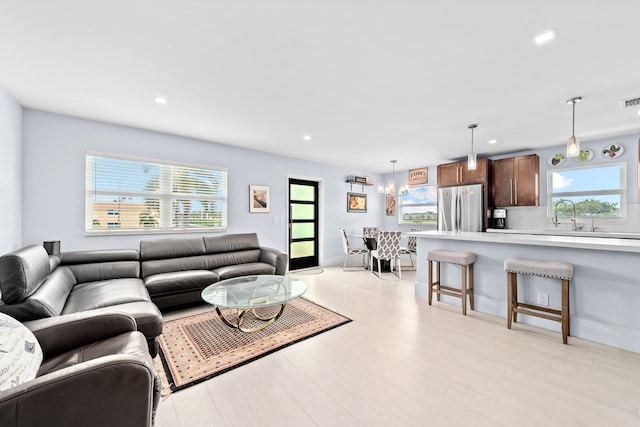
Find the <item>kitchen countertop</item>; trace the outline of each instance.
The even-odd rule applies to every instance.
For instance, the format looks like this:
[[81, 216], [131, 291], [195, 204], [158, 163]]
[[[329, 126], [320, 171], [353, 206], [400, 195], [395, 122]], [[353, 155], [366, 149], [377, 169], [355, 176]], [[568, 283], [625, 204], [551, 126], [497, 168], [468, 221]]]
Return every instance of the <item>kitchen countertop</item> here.
[[547, 230], [537, 229], [492, 229], [490, 228], [485, 231], [492, 233], [528, 234], [564, 236], [585, 237], [610, 238], [640, 239], [640, 233], [636, 232], [626, 232], [604, 231], [594, 231], [594, 232], [583, 230], [574, 231], [558, 229]]
[[593, 250], [625, 252], [633, 252], [640, 253], [640, 240], [627, 238], [611, 238], [557, 235], [537, 234], [525, 234], [509, 232], [462, 232], [440, 231], [424, 231], [420, 232], [411, 232], [407, 234], [422, 238], [441, 239], [486, 242], [504, 244], [514, 244], [540, 246], [562, 247]]

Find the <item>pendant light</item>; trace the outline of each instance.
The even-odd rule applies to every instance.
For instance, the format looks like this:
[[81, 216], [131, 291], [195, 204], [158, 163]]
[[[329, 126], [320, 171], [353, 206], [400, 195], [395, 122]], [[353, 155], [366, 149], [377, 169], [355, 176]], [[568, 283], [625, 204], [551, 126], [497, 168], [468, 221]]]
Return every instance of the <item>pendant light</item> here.
[[473, 138], [473, 133], [474, 129], [479, 125], [476, 124], [469, 124], [468, 127], [471, 131], [471, 151], [468, 155], [467, 168], [469, 170], [476, 170], [476, 163], [477, 157], [475, 151], [474, 153]]
[[393, 179], [392, 180], [387, 182], [386, 186], [382, 185], [378, 185], [378, 193], [381, 194], [386, 195], [390, 195], [394, 194], [395, 190], [395, 165], [397, 161], [398, 160], [391, 160], [393, 170], [392, 175]]
[[567, 147], [566, 152], [567, 157], [576, 157], [580, 152], [580, 146], [579, 142], [575, 136], [575, 104], [581, 101], [583, 99], [580, 97], [574, 97], [567, 101], [567, 104], [572, 104], [573, 113], [572, 128], [572, 135], [569, 139], [567, 143]]

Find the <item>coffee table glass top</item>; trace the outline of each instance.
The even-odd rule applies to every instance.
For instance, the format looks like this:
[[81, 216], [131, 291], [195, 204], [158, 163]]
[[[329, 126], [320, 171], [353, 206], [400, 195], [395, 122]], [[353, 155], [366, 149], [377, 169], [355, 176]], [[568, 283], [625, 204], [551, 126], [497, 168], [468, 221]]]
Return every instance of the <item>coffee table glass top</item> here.
[[202, 295], [203, 300], [218, 307], [228, 308], [247, 309], [283, 304], [304, 294], [307, 288], [305, 283], [299, 278], [288, 275], [283, 276], [275, 275], [249, 275], [223, 280], [209, 286], [203, 290]]

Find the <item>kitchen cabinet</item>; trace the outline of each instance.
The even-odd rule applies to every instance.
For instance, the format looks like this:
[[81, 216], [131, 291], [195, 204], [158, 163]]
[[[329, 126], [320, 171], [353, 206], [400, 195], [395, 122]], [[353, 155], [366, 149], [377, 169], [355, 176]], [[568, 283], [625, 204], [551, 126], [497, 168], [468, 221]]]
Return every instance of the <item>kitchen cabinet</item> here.
[[437, 176], [438, 186], [442, 187], [473, 184], [484, 184], [487, 182], [488, 170], [488, 162], [487, 158], [477, 158], [477, 166], [475, 170], [469, 170], [466, 161], [462, 162], [457, 162], [438, 165], [437, 170]]
[[496, 160], [493, 161], [491, 183], [492, 205], [496, 207], [521, 206], [539, 206], [539, 156], [533, 153], [532, 155], [520, 156]]

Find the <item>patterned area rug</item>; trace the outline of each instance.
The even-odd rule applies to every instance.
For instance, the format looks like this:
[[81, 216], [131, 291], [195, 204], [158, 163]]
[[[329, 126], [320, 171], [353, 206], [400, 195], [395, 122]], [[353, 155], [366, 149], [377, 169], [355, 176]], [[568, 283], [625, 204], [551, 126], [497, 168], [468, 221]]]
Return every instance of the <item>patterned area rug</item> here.
[[[287, 303], [284, 311], [278, 320], [261, 331], [250, 333], [245, 333], [225, 325], [214, 311], [165, 322], [162, 334], [159, 338], [160, 348], [160, 356], [170, 390], [174, 392], [224, 373], [288, 346], [327, 331], [351, 321], [350, 319], [302, 298], [298, 298]], [[276, 313], [280, 306], [261, 309], [258, 315], [265, 317]], [[249, 327], [259, 324], [258, 320], [247, 314], [242, 325]], [[233, 319], [234, 311], [230, 310], [222, 313], [228, 318]]]

